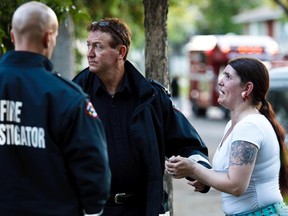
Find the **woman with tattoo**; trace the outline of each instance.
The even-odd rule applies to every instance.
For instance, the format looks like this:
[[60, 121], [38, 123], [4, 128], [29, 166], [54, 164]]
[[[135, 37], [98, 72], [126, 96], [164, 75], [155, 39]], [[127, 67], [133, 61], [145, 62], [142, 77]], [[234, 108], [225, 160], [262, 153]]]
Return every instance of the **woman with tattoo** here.
[[288, 194], [288, 150], [284, 143], [285, 131], [276, 119], [272, 107], [266, 98], [267, 92], [269, 88], [269, 74], [264, 64], [259, 60], [252, 58], [238, 58], [230, 61], [224, 70], [222, 76], [219, 80], [219, 94], [218, 102], [231, 111], [231, 119], [226, 126], [223, 137], [215, 153], [213, 160], [213, 169], [207, 169], [191, 160], [178, 156], [171, 157], [166, 163], [166, 171], [177, 179], [184, 177], [188, 177], [192, 180], [187, 183], [195, 187], [195, 191], [199, 190], [198, 186], [200, 182], [210, 186], [222, 192], [222, 204], [224, 213], [229, 216], [275, 215], [288, 216], [288, 208], [284, 201]]

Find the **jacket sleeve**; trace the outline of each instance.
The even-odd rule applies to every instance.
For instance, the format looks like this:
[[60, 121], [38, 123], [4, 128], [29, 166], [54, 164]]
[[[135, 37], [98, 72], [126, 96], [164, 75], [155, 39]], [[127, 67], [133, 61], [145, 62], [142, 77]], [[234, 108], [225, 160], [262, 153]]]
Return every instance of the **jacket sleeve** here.
[[71, 106], [69, 118], [65, 124], [67, 125], [66, 130], [67, 135], [64, 139], [63, 149], [63, 153], [74, 181], [76, 189], [85, 212], [88, 214], [98, 213], [102, 211], [104, 205], [109, 196], [110, 190], [111, 173], [109, 167], [106, 142], [103, 126], [92, 104], [88, 99], [83, 97], [80, 103], [75, 102], [75, 104]]
[[168, 106], [171, 108], [167, 112], [168, 117], [164, 118], [168, 120], [165, 124], [166, 125], [167, 137], [168, 148], [167, 151], [168, 156], [174, 155], [177, 153], [182, 156], [191, 158], [195, 160], [199, 163], [208, 168], [212, 168], [208, 159], [208, 149], [204, 142], [195, 128], [179, 110], [173, 106], [171, 100]]
[[[169, 92], [162, 87], [156, 85], [156, 89], [160, 98], [161, 103], [160, 104], [158, 110], [161, 110], [162, 113], [158, 113], [163, 120], [164, 124], [165, 143], [165, 154], [168, 158], [175, 154], [175, 156], [179, 155], [190, 158], [202, 165], [210, 169], [211, 167], [208, 156], [208, 149], [204, 142], [197, 131], [194, 127], [178, 108], [174, 106], [171, 100]], [[207, 187], [203, 192], [208, 192], [211, 187]], [[188, 178], [186, 179], [193, 180]]]
[[190, 158], [208, 168], [212, 168], [211, 167], [208, 157], [208, 149], [206, 145], [195, 128], [183, 114], [183, 113], [173, 106], [171, 101], [168, 106], [171, 107], [167, 112], [168, 117], [164, 118], [170, 120], [164, 124], [168, 126], [166, 128], [167, 134], [167, 138], [166, 142], [168, 143], [167, 148], [167, 155], [170, 156], [178, 154], [184, 157]]

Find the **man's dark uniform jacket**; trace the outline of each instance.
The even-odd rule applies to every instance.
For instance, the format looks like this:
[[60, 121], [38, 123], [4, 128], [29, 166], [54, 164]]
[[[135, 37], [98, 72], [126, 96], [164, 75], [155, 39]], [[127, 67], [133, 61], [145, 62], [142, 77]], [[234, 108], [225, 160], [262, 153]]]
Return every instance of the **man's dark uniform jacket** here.
[[37, 216], [83, 216], [83, 209], [87, 213], [100, 213], [110, 193], [110, 172], [106, 147], [106, 139], [103, 126], [86, 94], [75, 84], [60, 77], [52, 72], [52, 63], [45, 57], [35, 53], [20, 51], [10, 51], [0, 58], [0, 182], [0, 215], [7, 216], [18, 216], [22, 215]]
[[[181, 112], [173, 106], [169, 95], [163, 86], [156, 82], [147, 80], [130, 62], [126, 60], [125, 65], [125, 73], [123, 82], [132, 93], [125, 98], [132, 96], [133, 100], [133, 109], [131, 115], [128, 120], [128, 125], [126, 129], [128, 132], [129, 140], [135, 154], [135, 161], [132, 165], [139, 163], [138, 162], [142, 164], [142, 170], [135, 170], [130, 173], [126, 173], [129, 178], [138, 172], [141, 172], [143, 177], [135, 180], [134, 185], [135, 189], [141, 187], [144, 191], [142, 195], [145, 199], [147, 210], [146, 215], [149, 216], [159, 215], [159, 213], [164, 213], [167, 209], [167, 195], [163, 189], [164, 162], [166, 157], [168, 157], [180, 155], [186, 157], [194, 156], [197, 161], [205, 166], [211, 168], [207, 159], [208, 152], [207, 148], [197, 132]], [[99, 97], [105, 88], [98, 77], [86, 68], [75, 77], [73, 81], [80, 85], [85, 92], [89, 94], [92, 102], [100, 118], [103, 122], [107, 137], [111, 130], [108, 126], [108, 122], [102, 119], [109, 119], [105, 113], [105, 107]], [[108, 138], [108, 153], [112, 176], [112, 190], [121, 180], [114, 181], [113, 177], [116, 173], [125, 172], [125, 169], [113, 169], [114, 164], [110, 164], [114, 158], [115, 144], [112, 139], [110, 143]], [[113, 191], [116, 193], [126, 191]], [[131, 163], [125, 166], [130, 167]], [[207, 187], [206, 192], [210, 189]], [[118, 98], [116, 94], [114, 98]]]

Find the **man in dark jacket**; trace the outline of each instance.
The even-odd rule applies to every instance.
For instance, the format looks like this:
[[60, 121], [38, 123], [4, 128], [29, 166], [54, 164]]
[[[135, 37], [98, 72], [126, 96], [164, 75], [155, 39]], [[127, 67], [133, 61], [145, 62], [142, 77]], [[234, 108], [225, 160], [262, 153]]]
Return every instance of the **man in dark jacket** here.
[[[163, 189], [163, 179], [165, 158], [174, 155], [180, 155], [193, 158], [206, 167], [210, 167], [207, 157], [208, 153], [207, 149], [197, 132], [180, 111], [174, 108], [165, 88], [156, 82], [145, 79], [130, 62], [126, 59], [130, 44], [130, 31], [126, 24], [117, 18], [109, 18], [88, 25], [88, 37], [87, 41], [88, 49], [87, 58], [88, 56], [89, 67], [85, 69], [72, 80], [78, 83], [90, 96], [92, 102], [104, 125], [107, 141], [109, 161], [112, 175], [111, 188], [111, 195], [104, 209], [103, 216], [156, 216], [167, 212], [167, 195]], [[207, 192], [209, 188], [203, 186], [203, 192]]]
[[7, 216], [27, 215], [32, 216], [83, 216], [85, 212], [90, 215], [99, 215], [109, 195], [110, 185], [110, 172], [106, 147], [106, 139], [103, 126], [93, 106], [79, 86], [52, 73], [52, 65], [49, 59], [56, 42], [56, 38], [58, 31], [58, 22], [55, 13], [48, 7], [41, 3], [32, 1], [21, 5], [13, 14], [11, 36], [15, 46], [15, 51], [10, 51], [0, 58], [0, 168], [0, 215]]

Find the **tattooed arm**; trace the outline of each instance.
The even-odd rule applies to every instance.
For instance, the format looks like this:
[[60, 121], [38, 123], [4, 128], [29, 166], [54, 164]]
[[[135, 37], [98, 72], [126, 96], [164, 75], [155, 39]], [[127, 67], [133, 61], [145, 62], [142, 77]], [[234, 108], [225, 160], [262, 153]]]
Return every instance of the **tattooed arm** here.
[[186, 158], [183, 158], [179, 156], [170, 158], [166, 165], [166, 169], [168, 173], [173, 174], [173, 178], [181, 178], [184, 176], [188, 176], [192, 178], [200, 181], [206, 185], [210, 186], [222, 192], [226, 192], [235, 196], [239, 196], [244, 193], [247, 189], [254, 167], [258, 149], [254, 144], [240, 140], [232, 143], [230, 156], [229, 161], [229, 166], [228, 173], [221, 173], [204, 167]]
[[255, 163], [258, 151], [258, 149], [254, 144], [244, 141], [239, 140], [241, 141], [236, 141], [232, 143], [230, 156], [229, 163], [229, 167], [228, 176], [232, 184], [232, 188], [227, 188], [229, 191], [229, 193], [237, 196], [242, 194], [247, 190]]

